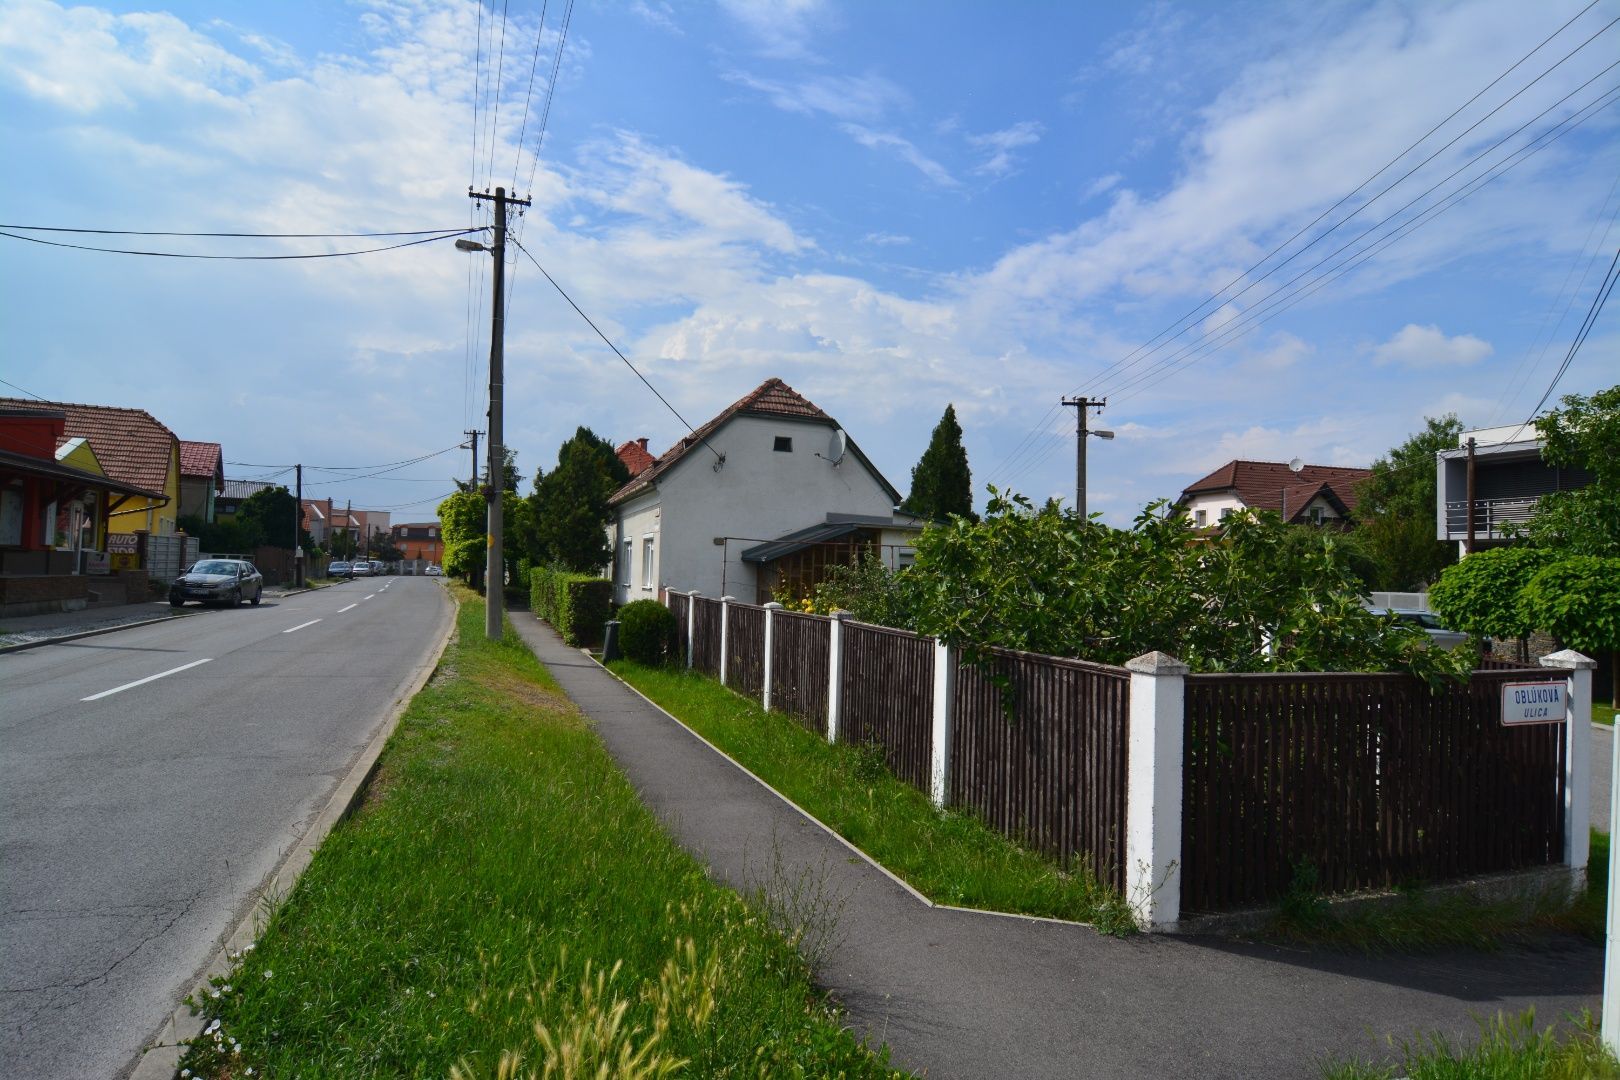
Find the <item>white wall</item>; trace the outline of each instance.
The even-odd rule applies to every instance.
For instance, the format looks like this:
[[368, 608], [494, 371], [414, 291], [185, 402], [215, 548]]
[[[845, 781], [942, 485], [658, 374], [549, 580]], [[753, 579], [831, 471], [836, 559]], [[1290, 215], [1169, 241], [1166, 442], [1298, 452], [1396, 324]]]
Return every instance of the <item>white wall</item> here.
[[[615, 602], [623, 604], [639, 599], [657, 597], [656, 585], [662, 580], [657, 576], [663, 556], [661, 493], [655, 490], [633, 500], [620, 509], [618, 521], [620, 526], [615, 535], [618, 558], [615, 564]], [[654, 588], [643, 587], [642, 551], [645, 540], [650, 535], [654, 541]], [[631, 540], [628, 566], [622, 559], [625, 539]]]
[[1221, 513], [1225, 509], [1235, 512], [1244, 508], [1246, 504], [1232, 491], [1202, 493], [1192, 496], [1186, 503], [1188, 517], [1196, 523], [1198, 510], [1202, 510], [1206, 512], [1205, 526], [1214, 526], [1219, 524]]
[[[733, 418], [708, 440], [727, 460], [716, 472], [714, 455], [701, 444], [688, 451], [678, 465], [658, 479], [661, 520], [658, 584], [680, 590], [697, 589], [709, 597], [729, 594], [752, 602], [756, 585], [755, 566], [742, 562], [740, 553], [751, 546], [824, 521], [828, 512], [890, 516], [894, 505], [890, 495], [851, 450], [836, 468], [824, 457], [832, 429], [825, 423], [745, 416]], [[792, 438], [791, 453], [772, 449], [777, 435]], [[740, 538], [715, 546], [714, 537]], [[637, 528], [628, 513], [622, 518], [630, 528]], [[644, 595], [636, 588], [631, 598]]]

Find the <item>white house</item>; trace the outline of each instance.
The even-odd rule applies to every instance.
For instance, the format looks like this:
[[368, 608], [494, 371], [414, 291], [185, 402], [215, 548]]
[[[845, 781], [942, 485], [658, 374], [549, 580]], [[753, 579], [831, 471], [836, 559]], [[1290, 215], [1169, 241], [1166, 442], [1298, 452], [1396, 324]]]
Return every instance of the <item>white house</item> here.
[[1459, 555], [1466, 554], [1470, 513], [1468, 478], [1471, 458], [1475, 476], [1472, 511], [1476, 547], [1498, 546], [1510, 542], [1509, 526], [1521, 526], [1532, 517], [1542, 495], [1557, 491], [1575, 490], [1591, 484], [1593, 477], [1585, 468], [1550, 465], [1541, 458], [1542, 440], [1534, 425], [1521, 424], [1465, 431], [1458, 436], [1458, 449], [1437, 452], [1437, 496], [1436, 515], [1437, 539], [1458, 543]]
[[1230, 514], [1244, 508], [1277, 512], [1288, 523], [1343, 526], [1349, 521], [1357, 501], [1355, 485], [1372, 473], [1370, 469], [1238, 460], [1233, 460], [1183, 490], [1179, 501], [1197, 527], [1213, 527]]
[[828, 414], [773, 377], [654, 459], [646, 452], [644, 439], [625, 444], [619, 454], [632, 467], [645, 466], [609, 500], [614, 515], [608, 526], [615, 553], [612, 570], [617, 603], [658, 596], [658, 589], [697, 590], [708, 596], [731, 595], [748, 602], [766, 602], [778, 589], [801, 593], [813, 585], [827, 563], [849, 561], [860, 551], [876, 552], [893, 567], [910, 560], [910, 543], [924, 523], [894, 510], [902, 497]]

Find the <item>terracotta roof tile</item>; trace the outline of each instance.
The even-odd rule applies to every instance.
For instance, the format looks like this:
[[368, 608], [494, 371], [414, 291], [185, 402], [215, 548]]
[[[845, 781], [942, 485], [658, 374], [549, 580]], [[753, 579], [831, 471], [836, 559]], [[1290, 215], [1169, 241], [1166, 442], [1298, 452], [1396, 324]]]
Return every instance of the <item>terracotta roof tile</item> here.
[[72, 403], [27, 401], [23, 399], [0, 398], [0, 408], [47, 408], [63, 412], [66, 418], [65, 433], [59, 444], [73, 438], [87, 438], [108, 476], [126, 484], [152, 491], [163, 491], [166, 485], [171, 458], [179, 441], [171, 431], [144, 410], [137, 409]]
[[1280, 512], [1283, 508], [1285, 490], [1290, 519], [1299, 518], [1312, 498], [1324, 492], [1348, 513], [1353, 513], [1357, 502], [1356, 485], [1372, 473], [1367, 468], [1304, 465], [1297, 475], [1285, 463], [1235, 460], [1227, 463], [1182, 491], [1181, 502], [1196, 493], [1235, 490], [1246, 506], [1254, 509]]
[[222, 447], [217, 443], [180, 440], [181, 476], [208, 478], [214, 483], [216, 490], [222, 489], [224, 481], [223, 470]]
[[639, 439], [628, 441], [616, 448], [615, 453], [628, 469], [632, 479], [656, 464], [658, 460], [647, 449], [648, 437], [640, 437]]

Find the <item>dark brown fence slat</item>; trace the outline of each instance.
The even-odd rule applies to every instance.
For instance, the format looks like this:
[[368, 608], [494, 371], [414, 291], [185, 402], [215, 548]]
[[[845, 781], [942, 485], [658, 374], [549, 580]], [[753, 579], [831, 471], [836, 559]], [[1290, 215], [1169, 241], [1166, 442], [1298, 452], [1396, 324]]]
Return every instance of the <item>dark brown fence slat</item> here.
[[668, 607], [675, 619], [676, 627], [676, 654], [675, 659], [678, 664], [684, 665], [690, 648], [688, 633], [688, 616], [691, 600], [689, 595], [671, 591], [667, 595]]
[[879, 746], [889, 769], [898, 777], [925, 791], [929, 786], [933, 697], [932, 673], [934, 642], [909, 632], [848, 622], [843, 627], [840, 742]]
[[721, 604], [719, 600], [695, 596], [691, 601], [695, 604], [694, 623], [691, 646], [692, 652], [692, 668], [717, 677], [720, 669]]
[[1455, 878], [1554, 864], [1563, 858], [1564, 743], [1562, 725], [1501, 726], [1500, 689], [1504, 682], [1559, 680], [1543, 669], [1499, 668], [1477, 672], [1467, 684], [1446, 684], [1437, 692], [1408, 676], [1351, 674], [1193, 675], [1186, 681], [1182, 909], [1189, 913], [1239, 909], [1275, 902], [1289, 890], [1297, 872], [1309, 867], [1323, 891], [1341, 892]]
[[1064, 861], [1089, 864], [1105, 882], [1124, 888], [1125, 757], [1129, 675], [1124, 669], [993, 649], [984, 665], [960, 665], [955, 673], [955, 709], [949, 786], [954, 804], [971, 808], [996, 828], [1035, 849]]
[[773, 618], [772, 645], [772, 707], [795, 717], [808, 729], [824, 734], [827, 728], [829, 672], [830, 620], [824, 617], [777, 610]]
[[727, 685], [739, 692], [757, 698], [763, 693], [764, 651], [764, 607], [734, 603], [729, 604], [726, 647], [727, 653]]

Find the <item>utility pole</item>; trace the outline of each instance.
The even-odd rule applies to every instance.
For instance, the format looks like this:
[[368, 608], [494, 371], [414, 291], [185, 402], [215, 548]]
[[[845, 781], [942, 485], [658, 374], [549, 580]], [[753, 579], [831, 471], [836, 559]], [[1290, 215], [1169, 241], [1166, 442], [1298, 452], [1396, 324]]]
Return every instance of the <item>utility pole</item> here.
[[[470, 491], [475, 491], [479, 488], [478, 479], [478, 445], [479, 437], [484, 432], [477, 430], [463, 432], [470, 437], [471, 461]], [[482, 568], [475, 567], [472, 574], [472, 587], [476, 590], [480, 588], [483, 575]]]
[[304, 552], [301, 544], [303, 515], [302, 492], [302, 464], [296, 465], [296, 488], [294, 524], [294, 586], [301, 589], [305, 585]]
[[1476, 496], [1476, 440], [1471, 436], [1466, 443], [1466, 508], [1467, 518], [1466, 527], [1465, 554], [1473, 554], [1476, 547], [1476, 525], [1475, 518]]
[[[529, 200], [509, 199], [503, 186], [497, 187], [493, 195], [469, 191], [469, 196], [476, 201], [492, 200], [495, 206], [493, 243], [487, 248], [494, 258], [493, 295], [490, 356], [488, 438], [488, 476], [485, 490], [488, 507], [486, 579], [486, 636], [492, 641], [502, 637], [502, 609], [504, 598], [504, 568], [502, 544], [502, 498], [504, 487], [503, 409], [504, 377], [504, 318], [505, 300], [504, 275], [508, 205], [530, 206]], [[483, 247], [464, 238], [457, 241], [457, 248], [479, 250]]]
[[1073, 398], [1065, 397], [1060, 402], [1065, 407], [1077, 408], [1076, 507], [1081, 522], [1088, 520], [1087, 497], [1087, 457], [1086, 438], [1092, 435], [1106, 439], [1113, 439], [1113, 432], [1088, 429], [1088, 409], [1103, 409], [1106, 405], [1106, 399]]

